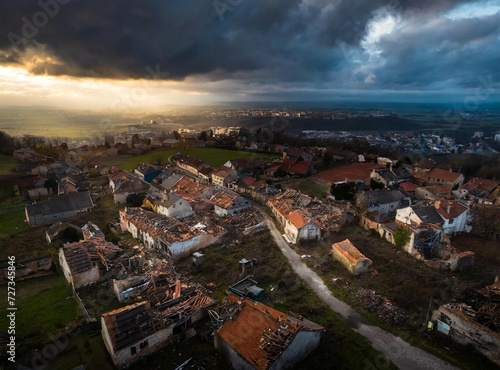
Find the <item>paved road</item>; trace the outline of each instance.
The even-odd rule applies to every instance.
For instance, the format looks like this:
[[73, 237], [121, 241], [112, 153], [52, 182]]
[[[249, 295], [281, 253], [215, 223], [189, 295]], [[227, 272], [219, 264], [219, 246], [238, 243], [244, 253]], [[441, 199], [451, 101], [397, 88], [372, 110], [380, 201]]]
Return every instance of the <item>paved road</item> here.
[[[337, 313], [344, 322], [355, 331], [367, 339], [375, 349], [387, 356], [398, 368], [406, 370], [453, 369], [457, 368], [431, 354], [412, 346], [399, 337], [385, 331], [366, 320], [348, 305], [335, 297], [317, 274], [308, 267], [301, 261], [300, 257], [283, 239], [273, 220], [267, 214], [263, 213], [271, 233], [275, 241], [295, 272], [309, 285], [324, 302], [330, 306], [333, 311]], [[366, 369], [383, 369], [387, 367], [387, 360], [381, 356], [381, 358], [376, 360], [374, 364], [367, 363]]]

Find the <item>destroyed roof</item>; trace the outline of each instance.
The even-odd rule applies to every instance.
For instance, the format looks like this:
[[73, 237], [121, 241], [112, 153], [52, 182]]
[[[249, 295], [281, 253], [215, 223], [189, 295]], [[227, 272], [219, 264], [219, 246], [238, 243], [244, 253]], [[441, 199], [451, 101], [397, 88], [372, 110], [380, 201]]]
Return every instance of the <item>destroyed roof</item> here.
[[62, 247], [64, 255], [66, 261], [70, 269], [72, 274], [78, 274], [90, 270], [94, 267], [89, 253], [86, 247], [78, 242], [76, 243], [68, 244]]
[[302, 211], [298, 210], [291, 212], [287, 217], [290, 222], [299, 230], [306, 225], [311, 221], [308, 217], [306, 217]]
[[139, 207], [128, 207], [119, 212], [124, 214], [127, 220], [133, 224], [137, 229], [150, 235], [154, 238], [160, 237], [165, 242], [169, 243], [188, 240], [203, 232], [195, 227], [190, 227], [185, 223], [181, 222], [175, 218], [166, 216], [145, 210]]
[[369, 259], [362, 254], [350, 241], [349, 239], [346, 239], [342, 241], [337, 243], [334, 243], [331, 247], [336, 249], [345, 256], [348, 260], [356, 262], [356, 261], [369, 260]]
[[300, 192], [293, 189], [288, 189], [281, 193], [273, 196], [269, 198], [269, 203], [273, 206], [283, 215], [287, 215], [292, 212], [297, 208], [304, 208], [308, 206], [312, 201], [310, 197]]
[[170, 190], [176, 193], [183, 198], [190, 200], [202, 197], [206, 191], [207, 191], [208, 187], [184, 175]]
[[447, 182], [454, 182], [462, 175], [459, 173], [453, 172], [437, 168], [433, 168], [428, 174], [429, 179], [433, 178]]
[[151, 315], [149, 303], [145, 301], [134, 304], [102, 314], [103, 319], [115, 351], [148, 337], [156, 331]]
[[382, 204], [386, 204], [394, 202], [399, 201], [405, 197], [401, 194], [399, 190], [375, 190], [373, 191], [365, 191], [363, 195], [365, 200], [371, 204], [375, 203]]
[[436, 209], [441, 216], [445, 219], [451, 219], [455, 218], [459, 216], [468, 210], [468, 208], [456, 201], [438, 200], [434, 203]]
[[[296, 319], [259, 302], [255, 302], [249, 299], [231, 294], [227, 297], [228, 304], [237, 304], [239, 308], [231, 319], [227, 320], [218, 331], [217, 334], [242, 357], [257, 370], [269, 369], [294, 338], [299, 331], [323, 331], [324, 328], [310, 321]], [[245, 334], [244, 340], [242, 340], [241, 335], [242, 330]]]
[[94, 206], [92, 199], [89, 192], [83, 192], [71, 193], [53, 197], [47, 201], [37, 203], [25, 206], [29, 217], [33, 217], [39, 215], [47, 215], [88, 209]]
[[468, 182], [464, 184], [461, 188], [467, 190], [471, 194], [479, 198], [482, 198], [487, 196], [496, 189], [499, 185], [497, 181], [484, 179], [475, 177]]
[[421, 219], [423, 223], [428, 223], [440, 225], [444, 224], [442, 219], [437, 211], [434, 206], [427, 206], [423, 207], [420, 207], [412, 208], [416, 215]]
[[220, 190], [216, 191], [210, 199], [216, 206], [226, 209], [234, 205], [234, 203], [240, 196], [236, 193], [232, 191], [225, 189], [218, 189]]

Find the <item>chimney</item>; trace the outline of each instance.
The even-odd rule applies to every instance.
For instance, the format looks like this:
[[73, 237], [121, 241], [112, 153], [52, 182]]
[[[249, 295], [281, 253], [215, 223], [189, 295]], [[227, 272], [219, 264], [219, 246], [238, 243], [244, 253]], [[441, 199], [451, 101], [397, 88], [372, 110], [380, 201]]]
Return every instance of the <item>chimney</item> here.
[[163, 193], [163, 200], [164, 202], [168, 201], [169, 198], [167, 190], [165, 189]]
[[393, 170], [393, 166], [392, 162], [391, 161], [389, 168], [391, 173]]
[[451, 206], [450, 202], [449, 204], [448, 202], [447, 209], [447, 213], [450, 214]]

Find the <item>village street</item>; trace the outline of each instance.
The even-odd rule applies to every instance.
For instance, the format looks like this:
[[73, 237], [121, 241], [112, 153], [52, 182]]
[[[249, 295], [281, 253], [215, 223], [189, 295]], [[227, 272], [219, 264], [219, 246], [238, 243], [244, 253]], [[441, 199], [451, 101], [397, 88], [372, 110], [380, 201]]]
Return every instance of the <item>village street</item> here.
[[[419, 369], [423, 370], [432, 369], [457, 369], [444, 361], [431, 354], [411, 345], [402, 339], [374, 325], [364, 318], [348, 305], [335, 297], [319, 276], [302, 262], [299, 255], [286, 243], [271, 217], [262, 211], [269, 229], [275, 241], [284, 255], [288, 260], [292, 268], [305, 283], [327, 304], [331, 307], [348, 326], [368, 340], [374, 348], [383, 354], [399, 368], [404, 369]], [[387, 359], [381, 358], [374, 364], [367, 362], [365, 369], [384, 369], [387, 365]]]

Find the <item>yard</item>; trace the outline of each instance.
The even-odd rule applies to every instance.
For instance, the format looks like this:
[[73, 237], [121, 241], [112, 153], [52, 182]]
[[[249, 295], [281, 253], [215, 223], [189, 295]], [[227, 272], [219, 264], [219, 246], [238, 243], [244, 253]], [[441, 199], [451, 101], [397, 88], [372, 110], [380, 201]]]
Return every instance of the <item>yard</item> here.
[[259, 153], [244, 151], [231, 150], [215, 148], [191, 148], [186, 150], [170, 149], [161, 149], [152, 151], [146, 154], [132, 157], [126, 156], [102, 157], [102, 163], [105, 164], [118, 166], [126, 170], [132, 170], [138, 165], [142, 163], [159, 164], [164, 165], [168, 164], [169, 157], [178, 152], [203, 160], [210, 165], [215, 168], [220, 166], [228, 160], [238, 158], [267, 158], [271, 160], [278, 158], [276, 155], [264, 153]]
[[[20, 354], [48, 341], [55, 337], [68, 324], [80, 316], [80, 312], [64, 277], [54, 274], [46, 276], [16, 282], [15, 303], [17, 308], [16, 315], [16, 338], [18, 345], [17, 349]], [[2, 312], [6, 312], [7, 294], [7, 285], [2, 285], [0, 291], [0, 304]], [[3, 332], [9, 326], [6, 314], [1, 314], [0, 319], [0, 327]]]
[[0, 155], [0, 175], [4, 175], [11, 174], [11, 170], [17, 165], [19, 161], [16, 160], [13, 156], [9, 155]]
[[26, 221], [24, 208], [25, 206], [24, 202], [17, 198], [15, 200], [13, 197], [12, 203], [10, 200], [2, 203], [0, 203], [0, 240], [8, 238], [30, 227]]

